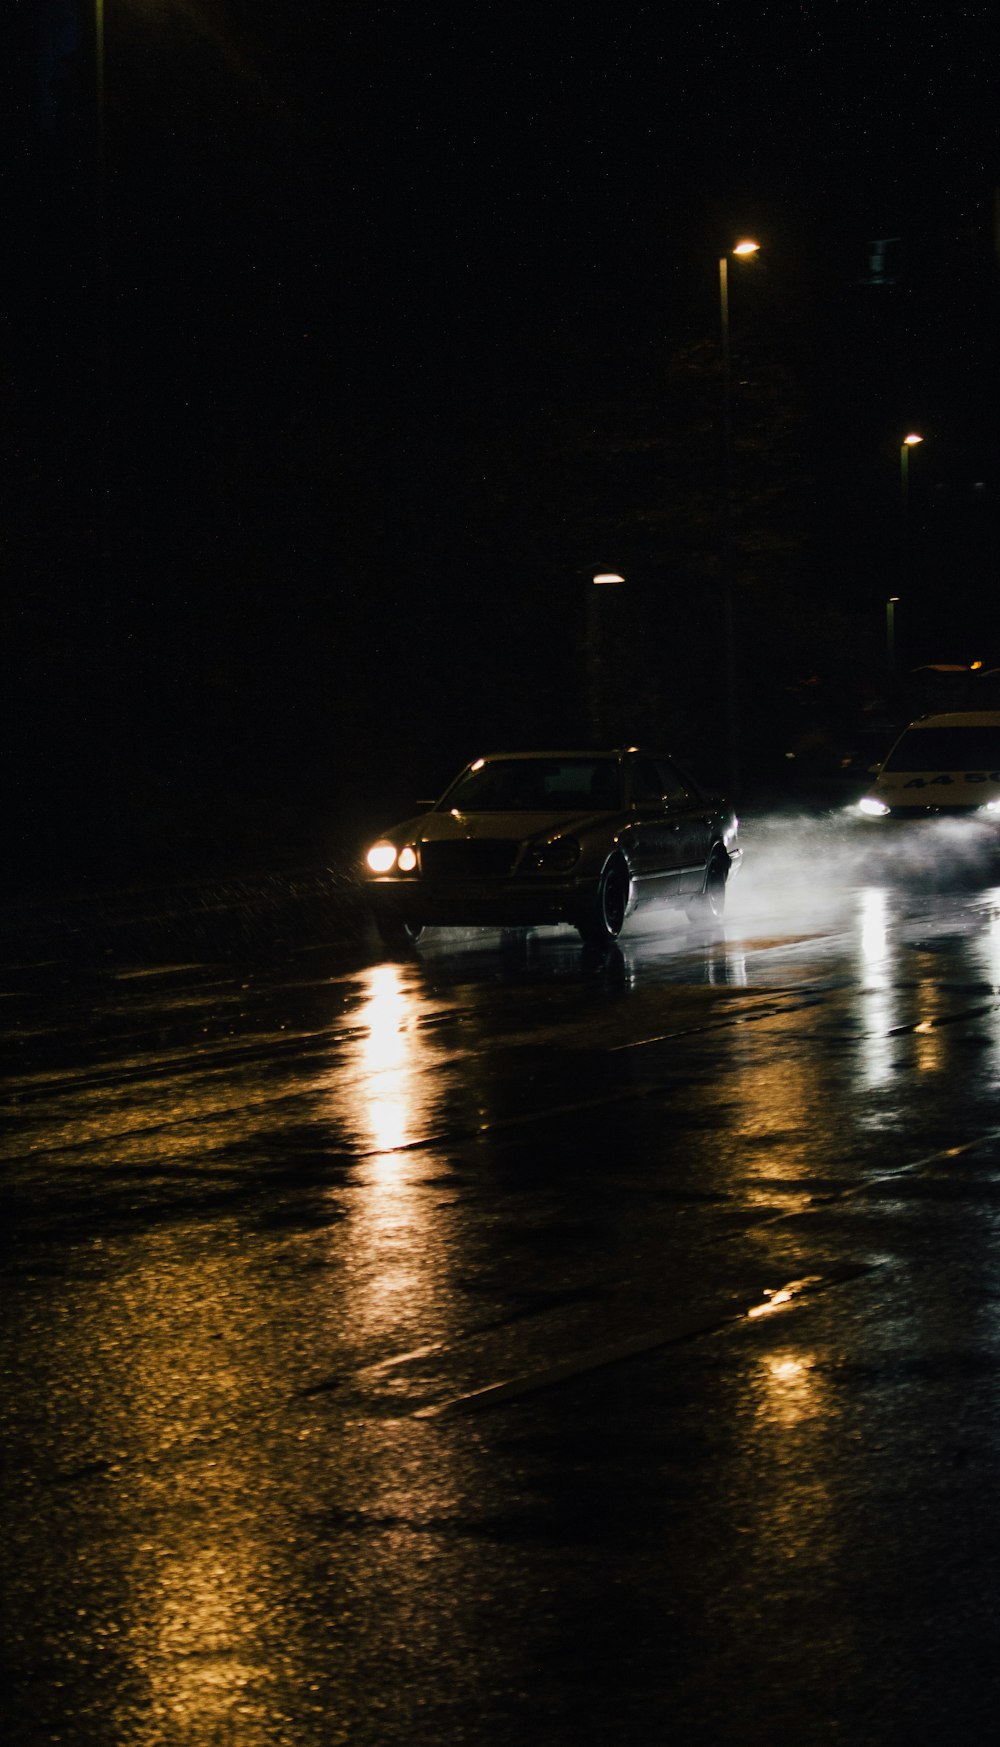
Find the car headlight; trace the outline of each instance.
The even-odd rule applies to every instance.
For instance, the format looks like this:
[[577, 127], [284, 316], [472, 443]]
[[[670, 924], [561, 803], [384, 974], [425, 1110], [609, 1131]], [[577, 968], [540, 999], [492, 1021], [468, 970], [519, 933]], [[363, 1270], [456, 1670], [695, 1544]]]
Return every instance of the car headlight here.
[[876, 797], [872, 796], [864, 796], [858, 803], [859, 810], [865, 815], [874, 818], [887, 816], [891, 810], [888, 805]]
[[1000, 798], [985, 803], [985, 804], [977, 810], [982, 814], [995, 818], [1000, 817]]
[[369, 849], [365, 858], [368, 867], [373, 873], [382, 874], [388, 872], [395, 866], [397, 859], [397, 851], [394, 845], [386, 841], [379, 841]]
[[577, 863], [581, 854], [581, 845], [575, 837], [559, 837], [537, 848], [532, 854], [531, 865], [535, 870], [547, 872], [562, 873], [570, 871]]

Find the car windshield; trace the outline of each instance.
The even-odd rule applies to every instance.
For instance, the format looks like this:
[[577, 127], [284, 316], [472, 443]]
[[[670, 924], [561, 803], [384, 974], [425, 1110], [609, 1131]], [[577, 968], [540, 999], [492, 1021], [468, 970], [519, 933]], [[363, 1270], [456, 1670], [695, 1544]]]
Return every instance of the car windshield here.
[[980, 771], [1000, 769], [1000, 727], [988, 725], [958, 725], [915, 729], [906, 733], [891, 751], [883, 767], [889, 771]]
[[465, 773], [442, 798], [438, 809], [465, 811], [546, 811], [615, 810], [620, 804], [620, 774], [616, 760], [584, 758], [504, 758], [482, 761]]

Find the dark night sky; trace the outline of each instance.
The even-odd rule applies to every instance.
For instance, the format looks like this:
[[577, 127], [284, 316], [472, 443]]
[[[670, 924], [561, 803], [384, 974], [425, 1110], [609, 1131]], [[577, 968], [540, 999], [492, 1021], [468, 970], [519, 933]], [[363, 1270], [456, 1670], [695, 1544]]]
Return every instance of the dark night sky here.
[[[748, 434], [768, 416], [781, 426], [766, 539], [793, 546], [777, 595], [747, 584], [747, 634], [774, 645], [768, 613], [806, 623], [818, 602], [877, 621], [885, 591], [901, 429], [923, 420], [929, 437], [912, 501], [921, 526], [920, 635], [947, 659], [978, 638], [1000, 659], [993, 604], [997, 289], [992, 210], [1000, 169], [996, 72], [988, 7], [880, 9], [851, 4], [646, 6], [265, 5], [262, 0], [107, 0], [104, 174], [99, 174], [91, 9], [73, 0], [21, 8], [24, 77], [10, 156], [14, 261], [3, 356], [16, 754], [27, 772], [24, 845], [68, 806], [117, 852], [133, 837], [154, 859], [168, 836], [197, 840], [207, 817], [236, 819], [332, 819], [411, 782], [422, 790], [469, 754], [509, 739], [562, 738], [577, 709], [580, 601], [593, 564], [627, 567], [640, 643], [635, 726], [660, 720], [695, 742], [711, 709], [712, 619], [682, 509], [714, 489], [712, 441], [702, 450], [670, 360], [716, 342], [718, 253], [743, 229], [765, 244], [753, 278], [734, 279], [734, 349]], [[873, 237], [894, 237], [892, 285], [861, 285]], [[818, 655], [836, 665], [855, 629], [849, 618], [818, 633]], [[951, 620], [929, 611], [947, 569]], [[648, 699], [654, 681], [682, 701], [673, 713]]]

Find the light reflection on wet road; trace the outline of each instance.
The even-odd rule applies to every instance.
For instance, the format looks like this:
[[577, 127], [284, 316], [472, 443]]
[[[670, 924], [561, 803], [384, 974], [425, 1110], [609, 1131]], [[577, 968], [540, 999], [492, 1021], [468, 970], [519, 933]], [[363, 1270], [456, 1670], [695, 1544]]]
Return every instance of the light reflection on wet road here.
[[979, 1739], [997, 1701], [988, 1634], [1000, 1542], [977, 1508], [998, 1482], [997, 1141], [1000, 1134], [1000, 886], [987, 865], [940, 885], [902, 854], [903, 880], [875, 878], [828, 829], [826, 875], [797, 860], [786, 828], [762, 832], [715, 936], [669, 919], [596, 960], [560, 930], [516, 942], [442, 934], [406, 963], [314, 939], [283, 956], [7, 968], [3, 1404], [10, 1741], [17, 1743], [471, 1743], [872, 1741]]

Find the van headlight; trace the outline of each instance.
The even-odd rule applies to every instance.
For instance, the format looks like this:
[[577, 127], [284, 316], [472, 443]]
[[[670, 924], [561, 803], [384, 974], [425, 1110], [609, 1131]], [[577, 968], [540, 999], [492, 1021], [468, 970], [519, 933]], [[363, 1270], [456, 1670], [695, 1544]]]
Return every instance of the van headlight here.
[[859, 810], [866, 816], [874, 818], [880, 818], [889, 814], [891, 810], [888, 805], [878, 798], [873, 796], [865, 796], [858, 803]]

